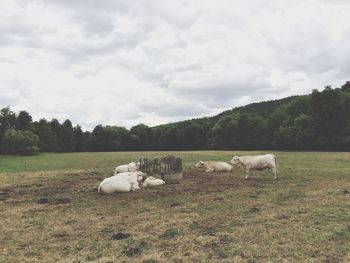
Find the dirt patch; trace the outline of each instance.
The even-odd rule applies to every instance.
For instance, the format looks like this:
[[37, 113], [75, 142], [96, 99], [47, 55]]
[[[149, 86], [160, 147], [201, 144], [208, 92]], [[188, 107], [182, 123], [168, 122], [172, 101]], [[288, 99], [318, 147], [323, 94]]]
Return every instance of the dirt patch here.
[[[53, 205], [70, 204], [72, 201], [72, 196], [78, 197], [99, 199], [100, 198], [106, 198], [106, 195], [97, 192], [97, 185], [105, 178], [111, 175], [102, 171], [100, 172], [89, 172], [69, 173], [60, 175], [56, 178], [52, 178], [40, 184], [40, 188], [36, 185], [29, 187], [21, 185], [15, 185], [7, 189], [0, 189], [0, 200], [11, 198], [15, 202], [20, 199], [33, 200], [38, 204], [46, 204]], [[244, 187], [263, 188], [265, 184], [269, 183], [268, 179], [256, 179], [246, 180], [230, 173], [206, 173], [200, 170], [191, 170], [184, 173], [184, 177], [179, 184], [167, 184], [161, 187], [143, 188], [137, 191], [126, 193], [118, 193], [110, 195], [107, 198], [113, 199], [117, 197], [118, 199], [125, 200], [153, 199], [165, 196], [189, 194], [208, 193], [219, 193], [225, 191], [226, 189]], [[175, 202], [169, 206], [173, 207], [182, 205]], [[223, 201], [220, 197], [214, 201]]]
[[39, 200], [38, 198], [37, 204], [47, 204], [49, 202], [48, 199], [49, 198], [40, 198]]
[[173, 202], [175, 203], [170, 204], [170, 207], [174, 207], [181, 206], [181, 203], [177, 202]]
[[6, 201], [9, 197], [10, 196], [6, 196], [2, 195], [1, 197], [0, 195], [0, 201]]
[[67, 204], [71, 203], [71, 199], [69, 198], [59, 198], [55, 200], [54, 200], [51, 202], [49, 203], [52, 204], [56, 205], [63, 204]]
[[125, 239], [130, 237], [130, 234], [129, 233], [117, 232], [112, 234], [112, 239], [115, 240], [120, 240]]
[[67, 225], [70, 224], [74, 224], [78, 221], [73, 219], [71, 220], [66, 221], [63, 223]]
[[254, 207], [250, 209], [249, 212], [254, 213], [256, 213], [260, 211], [260, 209], [255, 207]]
[[7, 189], [0, 189], [0, 196], [7, 195], [8, 195], [9, 190]]
[[283, 214], [276, 216], [276, 219], [283, 220], [287, 220], [291, 217], [290, 216], [285, 214]]
[[0, 189], [0, 201], [5, 201], [10, 198], [10, 192], [12, 192], [8, 189]]
[[69, 236], [69, 234], [65, 232], [55, 232], [57, 233], [53, 233], [52, 236], [52, 237], [57, 238], [61, 238]]
[[133, 257], [141, 255], [143, 251], [149, 247], [149, 245], [147, 242], [143, 241], [132, 241], [133, 243], [128, 244], [123, 247], [122, 254], [128, 257]]
[[42, 208], [35, 208], [28, 210], [32, 213], [36, 213], [47, 212], [47, 210]]
[[71, 203], [71, 199], [69, 198], [63, 198], [51, 199], [45, 198], [41, 198], [39, 199], [38, 199], [36, 203], [39, 204], [47, 204], [54, 205], [67, 204]]
[[22, 244], [18, 244], [17, 247], [18, 250], [22, 250], [28, 248], [29, 246], [29, 244], [23, 243]]

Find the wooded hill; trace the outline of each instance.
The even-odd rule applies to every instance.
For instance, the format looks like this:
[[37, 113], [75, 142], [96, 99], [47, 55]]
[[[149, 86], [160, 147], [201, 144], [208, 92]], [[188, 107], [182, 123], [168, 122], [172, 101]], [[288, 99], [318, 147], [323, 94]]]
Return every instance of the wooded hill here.
[[329, 85], [320, 92], [316, 89], [308, 95], [290, 97], [278, 100], [255, 103], [225, 111], [213, 117], [201, 118], [150, 127], [143, 124], [138, 124], [129, 130], [123, 127], [97, 125], [92, 132], [82, 130], [79, 125], [73, 126], [69, 119], [61, 123], [56, 119], [33, 121], [29, 113], [22, 111], [17, 114], [7, 107], [0, 110], [0, 152], [11, 154], [28, 154], [38, 152], [110, 151], [145, 150], [186, 150], [219, 149], [227, 150], [252, 149], [309, 150], [325, 150], [350, 151], [350, 82], [346, 82], [342, 87], [333, 89]]

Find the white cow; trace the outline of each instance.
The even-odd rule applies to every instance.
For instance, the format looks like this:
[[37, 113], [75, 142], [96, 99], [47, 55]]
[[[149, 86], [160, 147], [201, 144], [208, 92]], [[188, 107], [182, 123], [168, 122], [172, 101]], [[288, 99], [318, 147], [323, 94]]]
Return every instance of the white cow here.
[[206, 172], [228, 172], [232, 171], [233, 168], [232, 165], [226, 162], [208, 161], [199, 161], [195, 166], [199, 168], [205, 167], [206, 168]]
[[101, 182], [98, 188], [99, 193], [100, 192], [108, 193], [119, 192], [125, 192], [134, 191], [140, 189], [139, 184], [142, 180], [145, 174], [141, 172], [124, 172], [105, 179]]
[[138, 165], [134, 162], [130, 162], [132, 163], [117, 166], [115, 170], [114, 175], [119, 174], [117, 173], [130, 172], [136, 172], [138, 169]]
[[152, 176], [149, 177], [144, 181], [142, 185], [143, 187], [150, 186], [155, 186], [164, 185], [165, 183], [165, 181], [161, 179], [157, 179]]
[[257, 170], [272, 169], [274, 175], [274, 179], [277, 180], [278, 178], [278, 171], [277, 167], [276, 156], [272, 154], [265, 154], [267, 155], [247, 156], [234, 156], [230, 162], [233, 165], [238, 165], [245, 170], [246, 174], [245, 178], [248, 179], [250, 174], [249, 175], [250, 170]]

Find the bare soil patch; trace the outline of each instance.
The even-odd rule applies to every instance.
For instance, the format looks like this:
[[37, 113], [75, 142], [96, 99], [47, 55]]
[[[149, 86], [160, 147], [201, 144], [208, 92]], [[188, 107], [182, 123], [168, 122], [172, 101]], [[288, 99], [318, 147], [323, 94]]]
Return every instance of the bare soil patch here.
[[[54, 179], [39, 184], [27, 185], [15, 185], [5, 188], [0, 188], [0, 201], [4, 201], [16, 203], [22, 200], [31, 200], [38, 204], [58, 205], [69, 204], [74, 201], [71, 197], [98, 198], [106, 195], [97, 192], [97, 186], [104, 178], [112, 176], [103, 171], [98, 172], [89, 172], [69, 173]], [[108, 196], [112, 199], [117, 197], [120, 200], [135, 200], [149, 198], [156, 198], [164, 196], [205, 193], [219, 193], [229, 188], [249, 187], [258, 188], [263, 188], [265, 184], [270, 184], [273, 179], [257, 178], [247, 180], [231, 173], [206, 173], [200, 170], [191, 170], [184, 173], [184, 178], [178, 183], [170, 184], [160, 187], [141, 188], [140, 190], [127, 193], [116, 193]], [[214, 201], [223, 201], [222, 197], [218, 197]], [[179, 202], [170, 205], [173, 206], [180, 206]]]

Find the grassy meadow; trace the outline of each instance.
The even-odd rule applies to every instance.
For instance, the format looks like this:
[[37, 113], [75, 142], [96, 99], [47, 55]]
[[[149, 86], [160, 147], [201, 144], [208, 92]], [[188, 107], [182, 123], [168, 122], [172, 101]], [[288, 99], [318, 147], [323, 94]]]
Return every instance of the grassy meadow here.
[[[237, 168], [231, 173], [207, 173], [193, 166], [199, 160], [218, 160], [229, 161], [233, 155], [259, 154], [264, 152], [195, 151], [191, 152], [135, 152], [44, 154], [34, 156], [0, 156], [0, 262], [194, 262], [350, 262], [350, 153], [329, 152], [275, 152], [281, 179], [275, 182], [271, 171], [253, 172], [248, 180], [244, 180], [244, 172]], [[173, 154], [182, 158], [184, 179], [178, 184], [168, 184], [162, 187], [144, 188], [135, 192], [107, 195], [98, 193], [95, 188], [103, 178], [111, 176], [116, 165], [136, 160], [145, 156], [162, 156], [166, 154]], [[127, 234], [124, 239], [119, 239], [117, 232]]]

